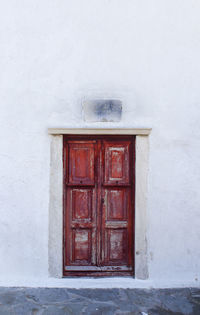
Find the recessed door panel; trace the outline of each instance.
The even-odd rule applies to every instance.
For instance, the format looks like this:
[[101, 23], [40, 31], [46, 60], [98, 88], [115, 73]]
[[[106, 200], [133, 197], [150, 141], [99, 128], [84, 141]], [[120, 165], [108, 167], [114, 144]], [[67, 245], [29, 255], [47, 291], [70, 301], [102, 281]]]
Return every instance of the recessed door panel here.
[[69, 143], [69, 184], [75, 184], [73, 185], [82, 184], [93, 185], [94, 183], [94, 144], [92, 143]]
[[127, 190], [126, 190], [123, 188], [119, 189], [114, 188], [110, 189], [105, 190], [105, 194], [106, 212], [106, 219], [107, 221], [111, 221], [116, 220], [114, 221], [123, 220], [127, 220], [127, 214], [128, 206], [127, 202], [128, 202]]
[[72, 232], [72, 254], [71, 261], [72, 263], [81, 264], [87, 264], [92, 262], [91, 251], [92, 253], [92, 242], [91, 229], [73, 229]]
[[72, 210], [72, 220], [73, 222], [85, 220], [92, 221], [92, 206], [93, 208], [92, 200], [93, 190], [91, 189], [80, 189], [76, 188], [78, 189], [72, 189], [71, 191], [72, 197], [71, 195], [72, 206], [71, 204]]
[[115, 142], [110, 142], [104, 141], [104, 184], [108, 185], [129, 184], [130, 180], [129, 169], [129, 158], [130, 152], [129, 150], [130, 142], [123, 142], [119, 143]]
[[105, 264], [112, 265], [126, 265], [128, 262], [128, 253], [127, 249], [128, 245], [127, 238], [127, 229], [115, 228], [117, 229], [109, 229], [109, 228], [105, 230], [105, 245], [106, 243], [105, 250]]

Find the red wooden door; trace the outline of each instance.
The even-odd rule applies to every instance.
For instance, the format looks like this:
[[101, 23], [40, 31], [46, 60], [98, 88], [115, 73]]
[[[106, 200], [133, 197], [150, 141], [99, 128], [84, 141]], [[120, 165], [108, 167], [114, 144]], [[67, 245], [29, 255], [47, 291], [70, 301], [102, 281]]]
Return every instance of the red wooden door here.
[[85, 276], [90, 275], [98, 276], [113, 275], [133, 275], [134, 267], [133, 262], [134, 240], [134, 158], [135, 137], [127, 136], [83, 136], [65, 137], [64, 138], [64, 276], [81, 275]]

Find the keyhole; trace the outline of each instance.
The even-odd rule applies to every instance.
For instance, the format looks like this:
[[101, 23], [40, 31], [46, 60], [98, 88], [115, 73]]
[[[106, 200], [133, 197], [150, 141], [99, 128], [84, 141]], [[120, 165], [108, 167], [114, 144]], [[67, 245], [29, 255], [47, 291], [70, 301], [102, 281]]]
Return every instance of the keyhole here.
[[80, 182], [82, 185], [82, 180]]
[[116, 181], [116, 184], [118, 184], [118, 181]]

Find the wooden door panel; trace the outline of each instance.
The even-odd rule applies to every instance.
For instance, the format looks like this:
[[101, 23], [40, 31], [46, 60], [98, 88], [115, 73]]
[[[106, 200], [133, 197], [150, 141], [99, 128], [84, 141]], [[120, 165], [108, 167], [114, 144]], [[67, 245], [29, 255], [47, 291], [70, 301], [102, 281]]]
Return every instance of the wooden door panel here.
[[76, 188], [71, 190], [71, 199], [72, 205], [71, 203], [72, 217], [72, 222], [79, 222], [81, 223], [84, 219], [84, 222], [89, 221], [91, 222], [92, 220], [92, 211], [93, 203], [92, 205], [93, 194], [93, 190], [91, 189], [85, 189], [81, 188], [81, 189]]
[[104, 201], [106, 205], [105, 209], [106, 211], [106, 221], [114, 221], [112, 220], [118, 221], [116, 220], [122, 221], [127, 220], [128, 200], [128, 193], [126, 189], [122, 188], [121, 189], [117, 188], [118, 189], [114, 188], [110, 189], [105, 189], [105, 194]]
[[132, 268], [132, 249], [131, 251], [133, 232], [131, 206], [131, 178], [130, 174], [131, 156], [131, 141], [119, 141], [103, 141], [103, 164], [104, 168], [103, 173], [103, 188], [102, 193], [103, 197], [102, 216], [102, 264], [109, 266], [117, 266], [121, 270], [127, 270], [127, 268]]
[[98, 136], [94, 137], [85, 137], [80, 138], [72, 137], [66, 140], [64, 136], [64, 250], [64, 276], [77, 275], [94, 275], [98, 276], [103, 275], [127, 275], [133, 273], [133, 205], [132, 203], [134, 190], [131, 172], [133, 164], [133, 144], [132, 137], [112, 137], [112, 139]]
[[104, 141], [104, 185], [108, 185], [129, 184], [130, 180], [129, 169], [129, 150], [130, 142], [110, 142]]
[[87, 266], [95, 264], [96, 260], [96, 214], [95, 210], [96, 198], [96, 193], [94, 188], [80, 188], [68, 187], [66, 205], [67, 212], [65, 218], [66, 222], [65, 227], [66, 225], [65, 235], [66, 245], [65, 249], [66, 253], [66, 261], [67, 265], [87, 265]]
[[107, 229], [106, 227], [105, 232], [105, 265], [127, 265], [128, 263], [128, 255], [127, 229], [115, 228], [117, 229]]
[[94, 143], [89, 142], [80, 142], [82, 143], [74, 142], [76, 143], [70, 142], [69, 145], [69, 172], [68, 183], [72, 185], [78, 185], [82, 184], [93, 185], [94, 183], [94, 164], [95, 152], [94, 154], [95, 147]]
[[71, 250], [72, 248], [71, 255], [71, 261], [72, 265], [74, 263], [79, 265], [86, 264], [91, 264], [92, 262], [92, 255], [91, 257], [92, 249], [92, 240], [91, 229], [72, 229], [72, 243]]
[[132, 227], [131, 220], [132, 216], [131, 209], [131, 191], [130, 187], [116, 187], [111, 186], [111, 187], [103, 189], [103, 195], [102, 218], [102, 249], [103, 253], [102, 257], [103, 265], [115, 265], [127, 267], [132, 260], [132, 256], [131, 251], [129, 255], [128, 247], [132, 245]]

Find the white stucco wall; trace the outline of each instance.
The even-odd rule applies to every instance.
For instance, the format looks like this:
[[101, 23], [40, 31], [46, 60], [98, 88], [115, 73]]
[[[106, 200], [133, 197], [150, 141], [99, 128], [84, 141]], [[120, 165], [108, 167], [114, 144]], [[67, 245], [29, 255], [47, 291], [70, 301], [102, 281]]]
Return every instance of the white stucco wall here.
[[[38, 284], [48, 285], [48, 231], [50, 160], [50, 137], [47, 132], [47, 127], [96, 127], [100, 128], [117, 127], [152, 127], [150, 142], [148, 205], [148, 228], [147, 235], [149, 278], [151, 285], [195, 285], [200, 283], [200, 197], [199, 189], [200, 175], [200, 64], [200, 2], [193, 0], [132, 0], [75, 0], [71, 1], [7, 0], [0, 3], [0, 124], [1, 128], [0, 149], [0, 285]], [[82, 118], [81, 99], [98, 96], [117, 97], [123, 100], [123, 112], [122, 121], [118, 123], [86, 123]]]

